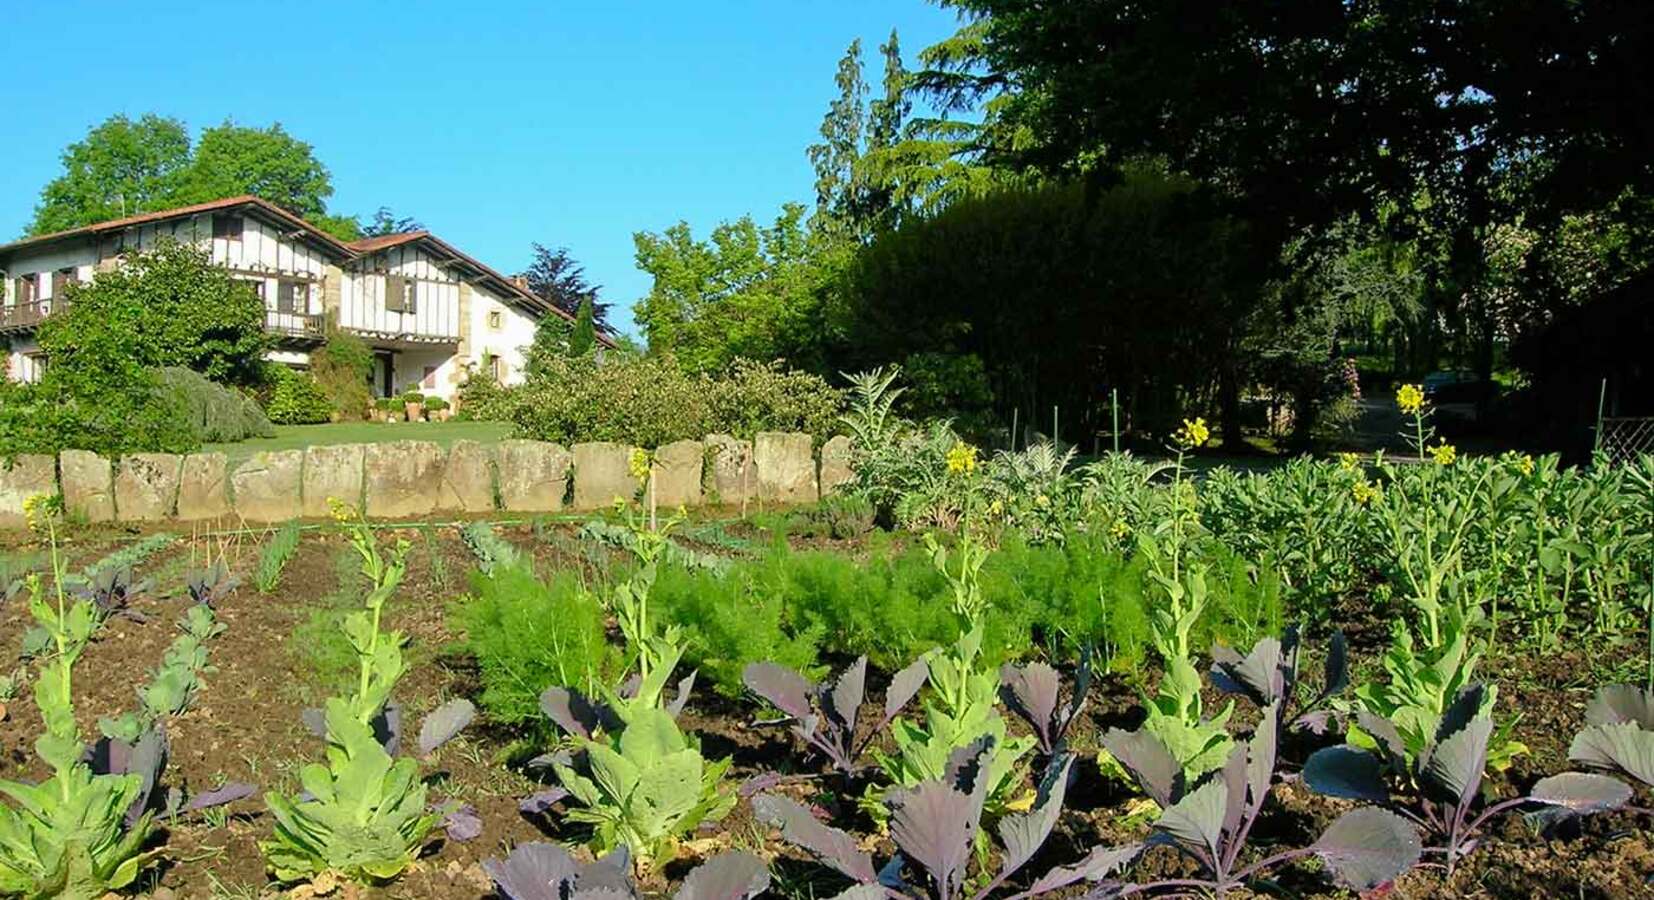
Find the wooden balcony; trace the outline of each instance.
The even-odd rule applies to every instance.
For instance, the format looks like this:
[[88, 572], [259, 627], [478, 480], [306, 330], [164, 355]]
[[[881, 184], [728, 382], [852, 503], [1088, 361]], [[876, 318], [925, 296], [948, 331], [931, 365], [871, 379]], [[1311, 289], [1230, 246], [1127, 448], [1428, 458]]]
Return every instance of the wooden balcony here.
[[67, 308], [67, 301], [47, 299], [21, 304], [0, 306], [0, 334], [17, 333], [32, 331], [46, 318], [54, 313]]
[[324, 316], [318, 315], [283, 312], [267, 309], [265, 325], [265, 330], [280, 341], [307, 342], [319, 342], [324, 340]]

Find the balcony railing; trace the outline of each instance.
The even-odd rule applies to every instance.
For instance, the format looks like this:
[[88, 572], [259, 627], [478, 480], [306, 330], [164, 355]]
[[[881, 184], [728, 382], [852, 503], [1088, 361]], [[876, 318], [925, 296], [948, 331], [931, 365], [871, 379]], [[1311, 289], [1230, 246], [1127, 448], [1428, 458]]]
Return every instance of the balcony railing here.
[[46, 318], [54, 313], [66, 309], [69, 303], [65, 300], [46, 299], [15, 305], [0, 306], [0, 333], [23, 331], [35, 328]]
[[321, 341], [324, 336], [324, 325], [323, 316], [307, 314], [282, 312], [274, 310], [267, 310], [265, 326], [266, 331], [280, 338]]

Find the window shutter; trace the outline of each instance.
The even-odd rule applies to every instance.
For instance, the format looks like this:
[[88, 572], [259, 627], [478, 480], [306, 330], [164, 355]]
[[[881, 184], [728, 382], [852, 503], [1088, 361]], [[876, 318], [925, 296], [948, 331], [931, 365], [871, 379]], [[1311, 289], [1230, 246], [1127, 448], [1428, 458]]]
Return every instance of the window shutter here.
[[19, 276], [16, 280], [16, 303], [20, 305], [35, 302], [35, 285], [34, 276]]
[[285, 314], [290, 314], [296, 311], [295, 283], [290, 281], [278, 281], [277, 312]]
[[405, 311], [407, 295], [406, 280], [402, 275], [386, 274], [385, 279], [385, 293], [384, 304], [387, 311], [401, 312]]
[[52, 296], [54, 300], [63, 297], [67, 287], [71, 280], [70, 270], [58, 270], [52, 274]]
[[407, 284], [406, 299], [403, 311], [408, 314], [413, 314], [417, 313], [418, 280], [408, 279]]

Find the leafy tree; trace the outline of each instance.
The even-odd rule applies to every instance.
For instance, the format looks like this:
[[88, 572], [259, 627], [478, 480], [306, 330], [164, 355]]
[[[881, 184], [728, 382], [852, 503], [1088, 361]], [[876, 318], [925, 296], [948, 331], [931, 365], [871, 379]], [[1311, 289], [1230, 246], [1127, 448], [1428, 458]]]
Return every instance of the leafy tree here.
[[38, 341], [52, 362], [47, 374], [72, 381], [90, 397], [105, 389], [119, 389], [114, 381], [134, 367], [147, 369], [176, 366], [192, 369], [216, 381], [250, 386], [263, 380], [263, 355], [267, 347], [264, 305], [246, 283], [233, 278], [222, 268], [212, 265], [207, 252], [193, 246], [165, 242], [151, 252], [129, 254], [123, 265], [97, 274], [92, 282], [70, 285], [66, 310], [43, 322]]
[[334, 193], [329, 172], [315, 156], [312, 146], [289, 135], [279, 123], [266, 128], [245, 127], [229, 121], [203, 131], [185, 178], [183, 192], [189, 203], [245, 194], [255, 195], [309, 220], [326, 216], [326, 200]]
[[570, 316], [576, 316], [583, 303], [591, 301], [595, 325], [605, 331], [609, 330], [607, 317], [610, 304], [599, 300], [600, 287], [589, 283], [585, 277], [584, 268], [571, 257], [566, 247], [551, 250], [537, 243], [533, 245], [534, 261], [524, 273], [530, 292], [554, 305]]
[[593, 298], [589, 295], [582, 299], [573, 327], [572, 334], [569, 340], [569, 352], [571, 356], [582, 356], [592, 352], [596, 344], [596, 337], [594, 303]]
[[855, 165], [860, 156], [865, 124], [865, 97], [869, 89], [862, 75], [861, 42], [857, 39], [852, 41], [839, 64], [835, 81], [841, 93], [832, 102], [820, 128], [822, 142], [809, 146], [807, 154], [816, 172], [816, 211], [812, 226], [829, 232], [852, 228], [857, 213], [855, 195]]
[[847, 370], [904, 360], [926, 381], [913, 389], [928, 413], [940, 402], [960, 402], [968, 413], [980, 408], [984, 377], [1005, 425], [1012, 407], [1021, 408], [1023, 421], [1048, 421], [1052, 406], [1060, 406], [1065, 436], [1107, 426], [1103, 400], [1111, 387], [1119, 389], [1128, 425], [1163, 428], [1191, 410], [1226, 407], [1233, 400], [1245, 373], [1244, 324], [1263, 277], [1246, 226], [1227, 214], [1190, 180], [1139, 169], [1113, 189], [1095, 193], [1079, 182], [1010, 189], [956, 201], [934, 215], [914, 219], [871, 243], [851, 264], [830, 320], [844, 335], [834, 366]]
[[687, 223], [681, 221], [659, 234], [640, 232], [634, 235], [637, 267], [653, 277], [650, 293], [634, 306], [634, 316], [647, 340], [651, 354], [672, 353], [685, 368], [702, 371], [722, 369], [737, 357], [768, 360], [784, 357], [800, 368], [819, 369], [827, 336], [822, 318], [823, 298], [847, 256], [840, 242], [805, 228], [803, 205], [788, 204], [770, 227], [760, 227], [750, 216], [717, 225], [705, 241], [696, 239]]
[[[543, 376], [551, 367], [554, 361], [576, 355], [572, 351], [574, 326], [564, 317], [552, 313], [541, 317], [536, 326], [534, 339], [525, 352], [524, 367], [525, 376], [531, 380]], [[485, 368], [485, 372], [473, 375], [472, 380], [485, 377], [491, 379], [492, 375]]]
[[414, 217], [397, 217], [389, 207], [381, 206], [375, 212], [370, 222], [360, 229], [363, 237], [386, 236], [424, 230], [425, 226]]
[[136, 120], [117, 114], [89, 130], [85, 138], [69, 145], [62, 154], [64, 173], [45, 185], [27, 233], [34, 235], [50, 233], [176, 205], [181, 181], [190, 159], [191, 141], [183, 122], [146, 113]]
[[325, 332], [325, 341], [321, 347], [311, 353], [311, 375], [329, 399], [335, 412], [346, 419], [355, 419], [364, 416], [373, 396], [369, 386], [374, 364], [374, 352], [360, 337], [340, 329], [330, 316]]

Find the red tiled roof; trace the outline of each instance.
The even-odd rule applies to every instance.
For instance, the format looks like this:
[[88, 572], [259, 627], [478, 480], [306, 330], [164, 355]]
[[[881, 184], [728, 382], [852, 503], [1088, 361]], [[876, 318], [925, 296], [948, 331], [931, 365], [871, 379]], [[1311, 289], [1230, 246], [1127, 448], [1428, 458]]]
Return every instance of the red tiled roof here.
[[358, 253], [367, 253], [415, 241], [424, 238], [431, 237], [430, 232], [423, 230], [404, 232], [368, 237], [349, 242], [346, 245]]
[[[73, 237], [98, 234], [163, 220], [205, 212], [248, 206], [290, 225], [347, 258], [354, 258], [404, 244], [423, 241], [477, 272], [483, 280], [502, 293], [549, 313], [571, 320], [571, 315], [527, 290], [515, 281], [424, 230], [369, 237], [349, 242], [341, 241], [301, 218], [267, 201], [251, 195], [233, 197], [111, 220], [45, 235], [35, 236], [0, 246], [0, 254], [27, 247]], [[597, 340], [609, 347], [615, 346], [613, 340], [599, 331]]]

